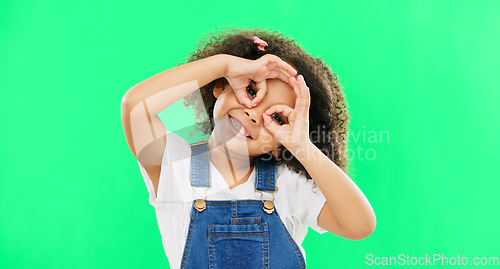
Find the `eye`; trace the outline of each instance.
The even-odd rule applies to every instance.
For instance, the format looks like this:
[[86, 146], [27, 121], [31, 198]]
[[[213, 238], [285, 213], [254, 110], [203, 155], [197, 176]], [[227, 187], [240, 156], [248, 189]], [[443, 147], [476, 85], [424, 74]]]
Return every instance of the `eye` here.
[[283, 116], [280, 115], [282, 114], [273, 113], [271, 116], [281, 125], [285, 124], [286, 123], [284, 119], [283, 120]]
[[251, 86], [249, 84], [246, 88], [247, 92], [254, 98], [256, 97], [256, 93], [255, 89]]

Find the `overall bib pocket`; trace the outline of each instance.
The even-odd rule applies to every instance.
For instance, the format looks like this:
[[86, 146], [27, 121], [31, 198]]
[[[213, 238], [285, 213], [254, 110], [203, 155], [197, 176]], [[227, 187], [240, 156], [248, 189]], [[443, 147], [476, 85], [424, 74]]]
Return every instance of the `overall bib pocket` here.
[[208, 236], [209, 260], [210, 268], [218, 269], [241, 268], [269, 268], [269, 242], [268, 227], [264, 222], [260, 224], [250, 224], [214, 225], [208, 226]]

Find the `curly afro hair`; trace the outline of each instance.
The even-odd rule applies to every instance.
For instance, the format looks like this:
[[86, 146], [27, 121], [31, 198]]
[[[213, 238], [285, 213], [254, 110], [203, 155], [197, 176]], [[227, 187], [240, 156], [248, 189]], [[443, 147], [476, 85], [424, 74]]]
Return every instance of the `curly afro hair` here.
[[[310, 90], [309, 131], [311, 142], [327, 156], [340, 168], [346, 173], [349, 160], [347, 152], [347, 140], [349, 117], [344, 93], [336, 75], [324, 61], [319, 58], [315, 58], [307, 53], [292, 40], [275, 31], [226, 28], [228, 29], [215, 31], [199, 41], [196, 52], [190, 53], [186, 59], [188, 63], [218, 54], [227, 54], [252, 60], [257, 59], [266, 54], [276, 55], [293, 66], [299, 74], [303, 75]], [[225, 85], [229, 82], [224, 78], [219, 78], [200, 88], [201, 95], [192, 93], [186, 96], [183, 101], [185, 108], [192, 107], [195, 113], [196, 123], [196, 128], [206, 135], [210, 134], [214, 130], [213, 111], [216, 100], [213, 94], [214, 86], [218, 83]], [[289, 168], [298, 173], [303, 172], [309, 180], [311, 177], [304, 167], [287, 149], [282, 146], [281, 157], [275, 157], [268, 153], [261, 157], [273, 159], [277, 165], [284, 163]], [[256, 36], [267, 42], [268, 46], [262, 51], [258, 49], [258, 45], [248, 38], [250, 36]]]

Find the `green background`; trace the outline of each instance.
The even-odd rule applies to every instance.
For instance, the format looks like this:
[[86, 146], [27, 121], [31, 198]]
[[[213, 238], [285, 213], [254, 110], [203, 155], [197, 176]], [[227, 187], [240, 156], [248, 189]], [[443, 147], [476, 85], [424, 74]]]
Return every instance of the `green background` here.
[[[130, 87], [185, 60], [185, 56], [196, 48], [196, 41], [208, 32], [222, 26], [255, 27], [278, 31], [293, 38], [310, 53], [325, 60], [339, 76], [344, 87], [351, 115], [350, 143], [352, 162], [351, 176], [371, 202], [377, 217], [377, 228], [371, 236], [361, 241], [351, 241], [329, 233], [321, 235], [311, 229], [304, 243], [309, 268], [378, 268], [384, 266], [366, 266], [366, 255], [383, 256], [441, 254], [449, 257], [500, 256], [499, 173], [500, 110], [498, 105], [500, 84], [500, 1], [411, 1], [389, 0], [363, 1], [209, 1], [196, 2], [140, 1], [4, 1], [0, 3], [1, 160], [0, 165], [0, 268], [168, 268], [153, 208], [148, 202], [148, 194], [138, 166], [125, 141], [120, 118], [120, 99]], [[179, 106], [162, 114], [163, 119], [174, 112], [183, 116], [169, 117], [164, 125], [174, 131], [193, 117]], [[367, 139], [375, 134], [384, 134], [381, 139]]]

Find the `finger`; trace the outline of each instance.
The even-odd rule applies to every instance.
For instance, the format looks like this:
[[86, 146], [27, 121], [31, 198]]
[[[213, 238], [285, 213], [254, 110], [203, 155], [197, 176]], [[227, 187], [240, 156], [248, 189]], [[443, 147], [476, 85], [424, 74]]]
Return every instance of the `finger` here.
[[270, 71], [265, 78], [261, 78], [263, 79], [263, 81], [256, 84], [257, 89], [257, 93], [256, 97], [252, 100], [252, 105], [253, 107], [259, 104], [263, 99], [267, 92], [267, 81], [265, 80], [272, 78], [277, 78], [287, 83], [288, 83], [288, 79], [289, 77], [287, 73], [283, 70], [279, 69], [275, 69], [275, 70]]
[[277, 104], [272, 106], [267, 110], [263, 113], [269, 116], [270, 116], [275, 113], [278, 113], [283, 115], [283, 116], [288, 118], [292, 112], [293, 110], [293, 108], [283, 104]]
[[301, 102], [302, 102], [302, 95], [299, 83], [295, 77], [290, 77], [289, 80], [289, 84], [291, 84], [294, 91], [296, 95], [295, 108], [297, 108], [299, 107]]
[[[271, 74], [278, 75], [281, 77], [286, 79], [290, 76], [291, 76], [289, 72], [286, 70], [278, 66], [276, 62], [274, 62], [270, 61], [272, 62], [267, 62], [267, 64], [265, 66], [267, 74], [268, 72], [267, 76], [268, 78]], [[275, 78], [279, 76], [274, 76]], [[279, 61], [281, 61], [280, 59]]]
[[287, 72], [281, 69], [277, 69], [270, 71], [267, 77], [270, 78], [277, 78], [287, 83], [289, 83], [288, 80], [289, 77], [291, 77]]
[[283, 66], [281, 66], [275, 65], [277, 64], [273, 62], [266, 64], [266, 68], [270, 71], [278, 71], [284, 75], [286, 77], [292, 76], [287, 69], [283, 68]]
[[288, 73], [293, 76], [297, 74], [297, 72], [291, 65], [280, 59], [280, 61], [278, 63], [278, 67], [279, 67], [284, 70]]
[[279, 132], [280, 127], [282, 127], [281, 125], [277, 124], [275, 120], [270, 116], [264, 113], [263, 116], [264, 126], [274, 137], [278, 131]]
[[266, 57], [266, 59], [268, 62], [272, 62], [276, 63], [277, 66], [282, 69], [289, 73], [291, 75], [296, 75], [297, 73], [297, 72], [291, 65], [287, 63], [277, 56], [272, 54], [267, 54], [262, 57]]
[[[268, 54], [270, 56], [263, 58], [260, 63], [262, 68], [259, 68], [259, 71], [256, 72], [256, 79], [273, 78], [278, 78], [284, 81], [284, 82], [288, 82], [288, 77], [292, 76], [288, 70], [283, 68], [287, 67], [285, 62], [278, 58], [277, 56]], [[294, 72], [293, 68], [292, 69]]]
[[259, 82], [256, 83], [257, 92], [256, 96], [251, 102], [251, 107], [255, 107], [264, 97], [267, 92], [267, 82], [265, 78], [263, 81]]
[[267, 80], [263, 80], [262, 82], [256, 84], [257, 91], [256, 96], [252, 101], [252, 107], [255, 107], [263, 99], [267, 92]]
[[268, 70], [271, 70], [276, 68], [277, 66], [276, 62], [271, 61], [266, 64], [266, 68], [268, 68]]
[[304, 106], [306, 106], [307, 101], [305, 97], [303, 97], [303, 90], [301, 84], [294, 78], [296, 77], [291, 77], [290, 80], [290, 84], [293, 84], [293, 88], [297, 96], [295, 102], [294, 110], [296, 111], [294, 115], [294, 119], [297, 115], [298, 114], [303, 115], [302, 117], [306, 118], [308, 117], [306, 113], [307, 113], [308, 109], [307, 106], [305, 109]]
[[298, 109], [300, 113], [307, 116], [310, 104], [310, 91], [305, 82], [305, 80], [303, 76], [299, 74], [298, 80], [301, 93], [301, 97], [299, 103], [299, 107]]
[[244, 105], [250, 108], [252, 107], [252, 102], [250, 98], [248, 96], [248, 92], [247, 94], [246, 88], [244, 89], [242, 91], [242, 89], [235, 91], [235, 94], [239, 102]]

